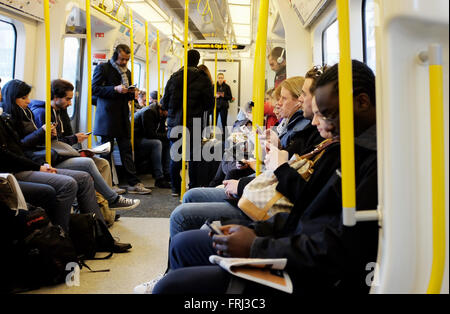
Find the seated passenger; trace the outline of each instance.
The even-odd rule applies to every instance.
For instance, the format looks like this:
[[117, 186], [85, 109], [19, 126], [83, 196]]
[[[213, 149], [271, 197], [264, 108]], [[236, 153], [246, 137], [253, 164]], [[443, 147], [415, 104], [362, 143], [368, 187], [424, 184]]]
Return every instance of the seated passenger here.
[[[307, 206], [296, 199], [291, 213], [279, 213], [267, 221], [255, 222], [246, 227], [242, 225], [227, 225], [220, 228], [225, 235], [208, 236], [208, 231], [194, 230], [181, 233], [172, 238], [169, 251], [170, 271], [155, 284], [140, 285], [134, 289], [138, 293], [173, 294], [225, 294], [228, 290], [232, 276], [218, 265], [210, 265], [209, 256], [215, 254], [228, 257], [255, 258], [287, 258], [286, 270], [293, 282], [293, 294], [299, 295], [323, 293], [368, 293], [370, 286], [366, 281], [367, 274], [366, 265], [376, 260], [378, 240], [378, 222], [360, 222], [354, 227], [343, 226], [342, 217], [341, 180], [338, 172], [333, 172], [321, 190]], [[377, 190], [375, 79], [372, 71], [364, 63], [353, 61], [354, 108], [356, 201], [357, 210], [378, 207]], [[322, 135], [331, 131], [330, 126], [339, 128], [339, 106], [338, 65], [334, 65], [318, 79], [314, 109], [314, 120]], [[272, 295], [280, 291], [250, 281], [235, 278], [242, 284], [241, 293]]]
[[[195, 189], [186, 193], [184, 197], [183, 204], [179, 205], [172, 213], [170, 219], [170, 234], [172, 238], [177, 232], [200, 228], [206, 220], [217, 220], [225, 218], [238, 219], [249, 222], [253, 221], [240, 208], [236, 206], [237, 200], [241, 197], [245, 187], [255, 177], [246, 177], [240, 180], [228, 180], [224, 181], [225, 189]], [[281, 186], [285, 187], [282, 194], [293, 203], [297, 199], [306, 207], [318, 193], [330, 176], [339, 166], [340, 155], [339, 136], [337, 122], [333, 121], [329, 127], [331, 131], [327, 133], [320, 134], [323, 139], [329, 139], [331, 144], [327, 146], [320, 158], [315, 163], [313, 172], [310, 178], [307, 180], [287, 164], [289, 157], [288, 151], [281, 151], [273, 145], [265, 160], [266, 171], [273, 171], [279, 183], [277, 189]], [[312, 123], [319, 128], [318, 122]], [[315, 150], [314, 146], [311, 151]]]
[[[17, 133], [23, 146], [24, 150], [29, 151], [36, 150], [36, 145], [41, 145], [45, 143], [45, 125], [38, 127], [35, 122], [33, 113], [28, 107], [30, 101], [28, 97], [31, 90], [30, 86], [19, 80], [10, 80], [4, 87], [4, 98], [2, 104], [4, 111], [9, 114], [10, 121]], [[99, 172], [95, 163], [91, 158], [79, 157], [73, 157], [57, 163], [56, 166], [61, 169], [68, 169], [88, 172], [93, 177], [95, 188], [99, 193], [103, 195], [108, 202], [111, 209], [133, 209], [139, 205], [140, 200], [136, 200], [128, 199], [118, 195], [105, 181]], [[73, 85], [64, 84], [65, 87], [60, 86], [61, 80], [53, 81], [52, 87], [57, 87], [52, 94], [52, 121], [59, 121], [56, 126], [52, 124], [56, 138], [64, 138], [62, 135], [64, 124], [67, 130], [67, 121], [63, 122], [65, 116], [61, 116], [60, 112], [70, 106], [73, 95]], [[75, 137], [80, 141], [87, 138], [84, 134]], [[40, 121], [44, 121], [41, 116]]]
[[266, 91], [265, 98], [264, 107], [265, 125], [266, 129], [268, 129], [272, 128], [276, 124], [278, 120], [274, 112], [274, 109], [276, 105], [276, 100], [273, 99], [272, 96], [274, 89], [270, 89]]
[[[244, 219], [250, 220], [236, 205], [238, 200], [231, 201], [227, 199], [231, 196], [240, 199], [246, 185], [250, 183], [255, 177], [253, 175], [236, 180], [232, 179], [224, 181], [225, 188], [210, 188], [194, 189], [189, 191], [184, 195], [183, 204], [177, 207], [171, 215], [171, 234], [175, 234], [180, 231], [199, 228], [207, 218], [215, 219], [219, 213], [226, 213], [222, 217], [237, 218], [244, 217]], [[302, 130], [296, 133], [291, 144], [297, 151], [287, 149], [290, 157], [295, 153], [302, 155], [311, 151], [323, 140], [316, 127], [311, 125], [310, 121], [313, 117], [311, 107], [312, 91], [309, 87], [314, 85], [316, 81], [323, 72], [318, 68], [314, 68], [307, 72], [307, 79], [305, 80], [306, 88], [300, 87], [300, 90], [304, 90], [307, 93], [305, 97], [301, 95], [298, 100], [304, 109], [303, 113], [308, 125]], [[214, 202], [214, 207], [217, 211], [206, 210], [207, 204], [204, 202]], [[275, 98], [282, 89], [281, 85], [274, 92]], [[278, 137], [275, 135], [275, 140], [267, 141], [280, 144]], [[254, 163], [246, 162], [250, 167], [254, 168]], [[313, 195], [310, 195], [304, 199], [309, 200]], [[192, 219], [191, 215], [195, 215], [198, 219]], [[271, 137], [275, 132], [269, 132]], [[299, 184], [304, 185], [301, 179]], [[306, 148], [306, 144], [311, 145]], [[334, 171], [332, 168], [328, 170]]]
[[135, 161], [137, 170], [142, 169], [147, 166], [151, 166], [155, 180], [155, 186], [162, 188], [171, 188], [170, 181], [170, 148], [166, 125], [167, 111], [162, 109], [161, 105], [156, 103], [144, 108], [135, 114], [135, 125], [134, 129], [135, 143]]

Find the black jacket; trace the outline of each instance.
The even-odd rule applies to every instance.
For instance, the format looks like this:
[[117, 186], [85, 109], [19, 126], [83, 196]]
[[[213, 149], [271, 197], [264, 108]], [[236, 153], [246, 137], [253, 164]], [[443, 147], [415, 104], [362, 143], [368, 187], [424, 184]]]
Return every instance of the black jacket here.
[[232, 99], [232, 95], [230, 86], [224, 82], [220, 86], [218, 82], [217, 85], [217, 92], [223, 92], [225, 96], [217, 98], [217, 110], [228, 109], [229, 107], [229, 101], [233, 100]]
[[[195, 67], [188, 67], [187, 80], [187, 128], [192, 131], [193, 121], [194, 118], [202, 118], [205, 111], [211, 111], [214, 107], [214, 89], [207, 75]], [[174, 127], [183, 125], [183, 75], [184, 69], [182, 68], [171, 76], [166, 85], [165, 92], [161, 102], [163, 109], [168, 111], [168, 116], [167, 120], [169, 129]]]
[[[95, 117], [94, 135], [100, 136], [119, 137], [124, 137], [131, 138], [131, 126], [129, 118], [130, 111], [129, 110], [128, 102], [135, 99], [134, 93], [122, 94], [115, 91], [114, 87], [122, 84], [122, 78], [118, 71], [112, 66], [110, 62], [106, 62], [98, 65], [95, 69], [92, 81], [92, 95], [96, 97], [96, 101], [97, 107]], [[128, 69], [127, 74], [129, 82], [131, 82], [131, 73]]]
[[[296, 202], [290, 214], [281, 213], [264, 222], [257, 222], [252, 224], [258, 237], [253, 243], [251, 250], [250, 257], [261, 258], [288, 258], [287, 270], [293, 282], [294, 294], [343, 292], [350, 293], [367, 293], [370, 287], [366, 283], [366, 266], [370, 263], [376, 262], [378, 243], [378, 222], [360, 222], [354, 227], [345, 227], [342, 223], [341, 177], [335, 172], [328, 180], [320, 192], [304, 210]], [[372, 132], [372, 145], [355, 140], [356, 210], [376, 209], [378, 204], [377, 183], [377, 161], [375, 133]]]
[[157, 105], [153, 104], [142, 109], [135, 113], [135, 122], [134, 131], [135, 139], [147, 138], [148, 139], [158, 139], [161, 141], [168, 141], [166, 127], [165, 125], [166, 119], [160, 115], [159, 109]]
[[4, 113], [0, 119], [0, 172], [7, 173], [14, 173], [31, 170], [32, 171], [40, 171], [40, 164], [36, 163], [27, 157], [21, 147], [19, 136], [17, 134], [14, 130], [11, 120], [8, 114]]

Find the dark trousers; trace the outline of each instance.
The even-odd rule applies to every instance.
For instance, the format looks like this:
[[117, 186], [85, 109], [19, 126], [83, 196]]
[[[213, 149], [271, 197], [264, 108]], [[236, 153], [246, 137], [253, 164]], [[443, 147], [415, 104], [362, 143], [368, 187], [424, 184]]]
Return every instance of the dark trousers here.
[[114, 149], [114, 138], [117, 142], [118, 146], [121, 160], [123, 167], [125, 171], [126, 179], [129, 185], [133, 186], [140, 182], [137, 176], [136, 168], [133, 159], [131, 142], [129, 138], [123, 137], [119, 138], [107, 137], [101, 137], [102, 144], [109, 142], [111, 143], [111, 152], [108, 154], [102, 157], [106, 159], [111, 163], [111, 155]]
[[222, 128], [223, 133], [223, 137], [225, 133], [225, 129], [227, 125], [228, 108], [226, 107], [222, 107], [224, 108], [217, 108], [216, 113], [216, 124], [217, 126], [219, 121], [218, 118], [220, 113], [220, 116]]

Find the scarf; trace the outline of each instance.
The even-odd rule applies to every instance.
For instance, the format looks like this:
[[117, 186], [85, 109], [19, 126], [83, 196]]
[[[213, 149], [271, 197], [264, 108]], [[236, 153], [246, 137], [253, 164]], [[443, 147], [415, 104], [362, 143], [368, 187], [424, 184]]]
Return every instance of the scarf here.
[[113, 67], [118, 71], [122, 78], [122, 84], [126, 87], [128, 88], [129, 86], [129, 82], [127, 74], [128, 69], [126, 68], [128, 67], [120, 67], [116, 62], [111, 59], [110, 62]]

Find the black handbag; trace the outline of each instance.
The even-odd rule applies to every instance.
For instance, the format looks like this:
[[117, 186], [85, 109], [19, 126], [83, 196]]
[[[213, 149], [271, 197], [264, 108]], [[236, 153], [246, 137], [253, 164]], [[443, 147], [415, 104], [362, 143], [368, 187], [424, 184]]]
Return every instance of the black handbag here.
[[[113, 255], [114, 247], [114, 239], [108, 229], [108, 228], [104, 222], [96, 217], [94, 213], [88, 213], [84, 214], [71, 214], [69, 225], [69, 234], [74, 244], [75, 248], [81, 259], [108, 259]], [[108, 252], [109, 254], [103, 257], [95, 257], [97, 252]]]

